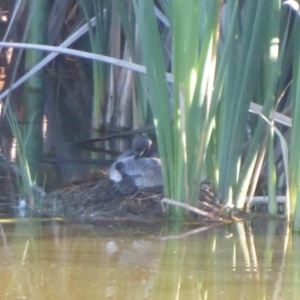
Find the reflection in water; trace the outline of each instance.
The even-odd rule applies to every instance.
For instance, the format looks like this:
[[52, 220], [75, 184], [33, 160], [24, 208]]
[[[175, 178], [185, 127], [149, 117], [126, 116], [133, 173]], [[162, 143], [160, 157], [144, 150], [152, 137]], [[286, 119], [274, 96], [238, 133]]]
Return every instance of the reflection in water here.
[[300, 236], [289, 236], [287, 229], [283, 226], [279, 225], [279, 221], [259, 222], [252, 226], [242, 223], [226, 226], [215, 227], [209, 230], [197, 232], [182, 226], [151, 230], [144, 227], [128, 227], [123, 224], [99, 225], [76, 225], [53, 222], [43, 223], [23, 220], [12, 223], [0, 224], [1, 243], [0, 248], [0, 283], [1, 299], [139, 299], [296, 299], [300, 291]]

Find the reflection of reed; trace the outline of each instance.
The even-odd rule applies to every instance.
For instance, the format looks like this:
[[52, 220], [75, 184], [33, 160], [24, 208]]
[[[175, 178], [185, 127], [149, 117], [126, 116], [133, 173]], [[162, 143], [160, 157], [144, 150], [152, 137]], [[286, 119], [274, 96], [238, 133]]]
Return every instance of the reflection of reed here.
[[251, 265], [253, 271], [258, 271], [258, 263], [256, 251], [254, 239], [254, 237], [251, 226], [249, 226], [249, 223], [245, 223], [245, 227], [247, 228], [246, 232], [248, 243], [250, 255]]
[[[169, 227], [162, 228], [164, 235], [159, 238], [160, 230], [142, 233], [142, 228], [126, 227], [120, 223], [108, 227], [89, 225], [69, 225], [56, 222], [43, 226], [39, 223], [23, 222], [13, 227], [9, 224], [3, 224], [2, 240], [2, 249], [0, 246], [1, 274], [0, 290], [10, 292], [10, 299], [23, 296], [32, 299], [43, 299], [42, 295], [57, 296], [57, 290], [61, 291], [61, 298], [53, 297], [57, 299], [103, 299], [108, 297], [116, 299], [277, 299], [296, 299], [300, 292], [299, 279], [299, 260], [300, 236], [293, 236], [293, 240], [289, 239], [288, 227], [281, 228], [278, 219], [267, 222], [256, 221], [252, 227], [246, 223], [240, 223], [222, 226], [214, 224], [210, 226], [188, 230], [185, 224], [173, 224]], [[9, 250], [9, 258], [6, 251], [3, 251], [4, 246]]]
[[[252, 227], [250, 223], [237, 223], [230, 226], [205, 226], [180, 233], [180, 227], [172, 234], [166, 235], [160, 238], [165, 244], [161, 256], [160, 273], [167, 272], [164, 276], [158, 275], [151, 295], [160, 299], [171, 295], [180, 299], [268, 299], [281, 299], [284, 286], [284, 280], [287, 276], [286, 255], [288, 236], [286, 230], [283, 245], [278, 234], [280, 222], [276, 220], [261, 224], [257, 235], [257, 227]], [[169, 294], [162, 291], [164, 285], [175, 290]], [[278, 260], [274, 259], [280, 253], [280, 264], [278, 267]], [[275, 242], [281, 242], [276, 246]]]
[[245, 232], [245, 228], [243, 223], [237, 223], [235, 227], [237, 234], [237, 238], [241, 248], [243, 257], [244, 259], [245, 266], [250, 269], [251, 264], [250, 261], [249, 248], [248, 250], [247, 240]]
[[[290, 231], [288, 226], [285, 226], [285, 234], [283, 235], [284, 239], [284, 241], [282, 249], [282, 253], [281, 262], [278, 269], [277, 276], [278, 276], [275, 284], [274, 285], [275, 287], [273, 295], [273, 299], [280, 299], [284, 285], [284, 273], [286, 270], [286, 266], [287, 250], [289, 238], [289, 231]], [[274, 246], [274, 242], [272, 246], [271, 244], [271, 250]], [[274, 234], [274, 238], [276, 233], [276, 231]]]

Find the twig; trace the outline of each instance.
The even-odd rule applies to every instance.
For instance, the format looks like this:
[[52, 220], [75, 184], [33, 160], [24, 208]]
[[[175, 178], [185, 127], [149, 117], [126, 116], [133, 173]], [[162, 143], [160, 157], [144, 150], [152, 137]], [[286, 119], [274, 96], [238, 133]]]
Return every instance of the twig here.
[[204, 216], [209, 219], [218, 221], [219, 222], [229, 222], [221, 218], [215, 216], [210, 213], [204, 211], [200, 209], [187, 204], [172, 200], [167, 198], [164, 198], [160, 201], [163, 203], [171, 204], [172, 205], [181, 207], [190, 211], [197, 214], [197, 215]]

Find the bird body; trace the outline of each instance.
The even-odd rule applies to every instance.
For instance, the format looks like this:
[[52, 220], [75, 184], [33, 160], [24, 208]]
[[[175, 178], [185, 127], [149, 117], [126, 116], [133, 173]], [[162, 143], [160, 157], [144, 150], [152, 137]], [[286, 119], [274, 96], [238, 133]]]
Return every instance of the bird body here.
[[[129, 156], [116, 161], [110, 168], [109, 173], [109, 178], [115, 182], [119, 182], [123, 180], [128, 176], [132, 178], [137, 188], [140, 189], [151, 187], [162, 186], [163, 182], [161, 161], [157, 158], [150, 158], [142, 157], [137, 159], [133, 156]], [[119, 161], [125, 165], [122, 168], [121, 173], [119, 169], [118, 171]]]
[[116, 184], [117, 189], [122, 193], [128, 195], [133, 194], [137, 191], [137, 187], [135, 183], [134, 177], [130, 176], [131, 175], [126, 174], [124, 162], [120, 161], [117, 161], [114, 166], [115, 170], [116, 174], [120, 174], [121, 176], [120, 175], [121, 180], [117, 181]]
[[118, 190], [125, 194], [131, 194], [138, 189], [142, 189], [152, 187], [162, 186], [163, 184], [162, 168], [160, 159], [156, 157], [157, 152], [152, 149], [152, 141], [148, 138], [144, 136], [134, 138], [131, 150], [127, 150], [119, 156], [116, 162], [112, 164], [109, 170], [109, 178], [115, 182]]

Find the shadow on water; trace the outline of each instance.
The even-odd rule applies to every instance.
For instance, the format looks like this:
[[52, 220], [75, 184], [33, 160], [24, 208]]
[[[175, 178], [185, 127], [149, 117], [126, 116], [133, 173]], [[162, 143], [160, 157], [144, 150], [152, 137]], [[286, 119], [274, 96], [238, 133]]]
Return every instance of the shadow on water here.
[[188, 227], [182, 224], [162, 227], [135, 226], [118, 223], [92, 225], [82, 224], [69, 224], [57, 221], [37, 222], [31, 220], [17, 219], [12, 223], [0, 222], [0, 278], [1, 299], [145, 299], [296, 299], [300, 291], [300, 237], [289, 233], [284, 223], [279, 220], [266, 222], [257, 221], [252, 225], [245, 223], [200, 229]]

